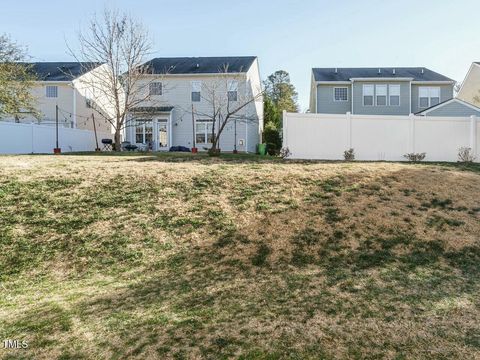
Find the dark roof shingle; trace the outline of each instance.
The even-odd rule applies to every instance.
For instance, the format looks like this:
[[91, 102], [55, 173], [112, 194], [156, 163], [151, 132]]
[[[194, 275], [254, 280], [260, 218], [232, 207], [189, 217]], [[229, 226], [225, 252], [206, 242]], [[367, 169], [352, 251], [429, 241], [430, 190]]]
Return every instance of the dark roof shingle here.
[[232, 73], [238, 73], [247, 72], [255, 60], [256, 56], [244, 56], [240, 57], [186, 57], [164, 58], [155, 58], [143, 64], [150, 67], [154, 74], [200, 74], [221, 73], [225, 72]]
[[454, 81], [454, 80], [426, 68], [418, 67], [379, 68], [337, 68], [336, 73], [334, 68], [313, 68], [312, 70], [314, 75], [315, 81], [348, 81], [352, 78], [413, 78], [414, 81]]
[[83, 63], [75, 62], [36, 62], [34, 63], [29, 63], [32, 67], [32, 71], [37, 75], [38, 79], [42, 81], [70, 81], [77, 78], [98, 66], [102, 64], [98, 63], [84, 62]]

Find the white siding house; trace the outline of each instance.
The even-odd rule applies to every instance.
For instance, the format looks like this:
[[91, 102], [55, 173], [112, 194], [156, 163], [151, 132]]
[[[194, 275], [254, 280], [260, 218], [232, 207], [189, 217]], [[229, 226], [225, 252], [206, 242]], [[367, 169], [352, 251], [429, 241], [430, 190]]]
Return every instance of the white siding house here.
[[130, 125], [125, 129], [124, 139], [138, 146], [151, 145], [154, 151], [168, 150], [171, 146], [182, 146], [191, 148], [195, 145], [200, 151], [209, 147], [213, 108], [207, 98], [220, 81], [226, 84], [224, 92], [230, 91], [233, 99], [255, 98], [256, 99], [240, 110], [237, 118], [229, 121], [220, 137], [220, 147], [222, 151], [255, 152], [260, 139], [263, 123], [263, 103], [258, 61], [257, 57], [197, 57], [193, 58], [156, 58], [144, 64], [150, 70], [144, 81], [145, 91], [150, 92], [150, 97], [130, 113]]
[[23, 123], [36, 123], [42, 125], [51, 125], [55, 123], [56, 119], [57, 105], [58, 107], [58, 117], [60, 125], [65, 127], [88, 130], [93, 130], [92, 114], [94, 114], [97, 132], [111, 133], [111, 127], [109, 122], [99, 113], [92, 109], [92, 101], [96, 101], [92, 94], [87, 90], [82, 80], [91, 75], [90, 72], [95, 71], [100, 71], [104, 65], [90, 64], [74, 62], [40, 62], [30, 64], [37, 78], [31, 91], [36, 101], [34, 105], [40, 114], [39, 120], [31, 114], [25, 113], [19, 114], [15, 117], [7, 117], [0, 120], [5, 121]]

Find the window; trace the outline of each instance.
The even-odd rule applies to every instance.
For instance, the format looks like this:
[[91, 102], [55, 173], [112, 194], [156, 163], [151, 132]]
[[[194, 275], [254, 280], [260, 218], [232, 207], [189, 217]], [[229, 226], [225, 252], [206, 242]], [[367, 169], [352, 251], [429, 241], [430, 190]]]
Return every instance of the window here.
[[199, 144], [211, 143], [213, 142], [212, 129], [212, 124], [214, 124], [210, 121], [197, 121], [196, 124], [196, 143]]
[[419, 107], [424, 108], [425, 108], [439, 104], [440, 100], [440, 88], [438, 87], [420, 87], [419, 90]]
[[389, 87], [389, 105], [392, 106], [399, 106], [400, 104], [400, 85], [394, 85], [390, 84]]
[[363, 85], [363, 105], [366, 106], [373, 106], [374, 100], [374, 85]]
[[238, 99], [238, 81], [234, 80], [230, 80], [229, 82], [228, 80], [228, 90], [227, 88], [228, 93], [227, 93], [229, 102], [230, 101], [237, 101]]
[[334, 101], [348, 101], [348, 88], [346, 87], [335, 87], [334, 90]]
[[58, 86], [46, 86], [46, 97], [49, 98], [57, 98], [58, 96]]
[[162, 83], [160, 82], [153, 82], [149, 84], [149, 95], [162, 95]]
[[375, 85], [376, 97], [376, 105], [379, 106], [386, 106], [387, 104], [387, 85], [381, 84], [383, 85], [377, 84], [379, 85]]
[[200, 102], [201, 98], [201, 89], [202, 85], [201, 81], [192, 81], [191, 84], [192, 89], [191, 94], [191, 98], [192, 102]]
[[135, 142], [139, 144], [147, 144], [152, 142], [153, 140], [153, 125], [151, 120], [147, 119], [136, 120], [135, 133]]

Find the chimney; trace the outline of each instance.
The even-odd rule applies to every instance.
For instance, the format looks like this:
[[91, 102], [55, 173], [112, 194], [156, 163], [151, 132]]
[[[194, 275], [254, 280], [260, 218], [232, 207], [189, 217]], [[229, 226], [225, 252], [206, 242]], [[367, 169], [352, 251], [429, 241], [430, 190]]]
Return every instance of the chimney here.
[[424, 74], [424, 68], [422, 68], [421, 71], [422, 74]]
[[379, 67], [378, 72], [378, 74], [381, 74], [381, 69]]
[[396, 74], [396, 70], [394, 68], [393, 70], [393, 75], [395, 75]]
[[338, 72], [338, 68], [335, 68], [335, 74], [339, 73]]

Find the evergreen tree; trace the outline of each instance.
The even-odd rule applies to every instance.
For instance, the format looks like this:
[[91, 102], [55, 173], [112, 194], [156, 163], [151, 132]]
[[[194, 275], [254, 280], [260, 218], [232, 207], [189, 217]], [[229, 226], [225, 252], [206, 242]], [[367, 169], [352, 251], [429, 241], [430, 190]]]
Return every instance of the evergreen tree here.
[[283, 70], [279, 70], [274, 73], [270, 75], [264, 83], [266, 97], [270, 98], [280, 114], [285, 110], [289, 112], [298, 112], [298, 106], [297, 102], [298, 94], [295, 89], [292, 83], [291, 85], [289, 73]]

